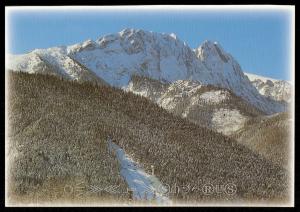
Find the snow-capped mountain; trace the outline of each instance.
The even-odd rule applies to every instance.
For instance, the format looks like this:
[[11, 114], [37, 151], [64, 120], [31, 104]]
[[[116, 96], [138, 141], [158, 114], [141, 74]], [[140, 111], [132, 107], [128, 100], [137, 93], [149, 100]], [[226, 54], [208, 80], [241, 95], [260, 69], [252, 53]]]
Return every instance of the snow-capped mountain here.
[[103, 78], [112, 85], [120, 87], [127, 85], [131, 75], [136, 74], [150, 77], [154, 79], [170, 82], [181, 79], [192, 79], [196, 77], [206, 83], [214, 83], [213, 76], [202, 70], [206, 70], [202, 63], [198, 60], [193, 52], [185, 43], [180, 41], [175, 35], [170, 35], [131, 29], [126, 29], [118, 33], [105, 36], [100, 38], [96, 42], [89, 40], [81, 44], [77, 44], [68, 48], [69, 54], [78, 61]]
[[[93, 78], [97, 76], [103, 79], [111, 85], [119, 87], [127, 87], [131, 76], [136, 75], [146, 76], [164, 82], [173, 82], [177, 80], [191, 80], [196, 81], [203, 85], [211, 85], [228, 89], [254, 106], [268, 114], [279, 112], [284, 110], [284, 106], [277, 102], [267, 98], [260, 94], [245, 75], [236, 60], [229, 54], [225, 52], [219, 44], [208, 41], [205, 41], [198, 49], [192, 50], [186, 43], [181, 41], [176, 35], [151, 32], [133, 29], [125, 29], [118, 33], [107, 35], [99, 38], [95, 41], [90, 40], [70, 46], [57, 47], [46, 49], [37, 49], [26, 55], [15, 57], [28, 57], [29, 54], [36, 55], [56, 70], [57, 74], [68, 75], [70, 79], [78, 79], [82, 77], [81, 72], [84, 72], [84, 78]], [[31, 73], [38, 62], [34, 59], [29, 59], [30, 63], [18, 60], [13, 57], [9, 58], [14, 61], [7, 66], [11, 69], [17, 68]]]
[[274, 79], [256, 75], [255, 74], [245, 73], [245, 74], [260, 93], [265, 96], [273, 99], [277, 101], [284, 101], [289, 102], [291, 101], [292, 93], [292, 85], [287, 81]]
[[[197, 56], [205, 66], [208, 69], [212, 72], [214, 72], [216, 76], [221, 82], [214, 85], [224, 88], [227, 88], [234, 92], [236, 95], [241, 97], [250, 103], [268, 114], [273, 113], [269, 111], [283, 111], [284, 110], [282, 106], [273, 101], [266, 100], [266, 98], [259, 95], [257, 90], [251, 83], [246, 75], [245, 75], [237, 61], [228, 53], [224, 51], [222, 47], [216, 42], [206, 41], [195, 50], [194, 51]], [[274, 109], [268, 110], [269, 107]]]

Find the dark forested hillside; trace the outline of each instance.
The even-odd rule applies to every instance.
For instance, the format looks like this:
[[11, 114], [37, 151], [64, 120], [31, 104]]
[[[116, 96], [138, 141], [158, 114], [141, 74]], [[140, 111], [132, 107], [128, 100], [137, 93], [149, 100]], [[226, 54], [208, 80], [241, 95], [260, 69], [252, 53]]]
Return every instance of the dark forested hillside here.
[[232, 136], [234, 138], [240, 143], [248, 147], [254, 151], [259, 153], [274, 163], [283, 167], [289, 170], [290, 154], [290, 146], [292, 122], [291, 115], [288, 111], [284, 113], [280, 113], [272, 116], [260, 117], [255, 118], [248, 121], [242, 129]]
[[[191, 186], [195, 188], [185, 192], [181, 191], [169, 194], [172, 200], [190, 202], [196, 201], [199, 203], [212, 200], [235, 201], [258, 201], [273, 200], [277, 202], [286, 200], [288, 196], [288, 175], [286, 170], [269, 162], [261, 156], [240, 144], [223, 135], [201, 127], [173, 115], [147, 99], [118, 89], [105, 86], [98, 86], [87, 83], [80, 83], [63, 80], [53, 76], [9, 72], [9, 102], [8, 106], [9, 136], [9, 154], [11, 181], [10, 193], [16, 198], [27, 198], [38, 194], [55, 201], [53, 188], [58, 190], [68, 185], [75, 185], [78, 181], [87, 187], [93, 185], [103, 186], [108, 185], [120, 185], [120, 189], [126, 189], [126, 185], [119, 175], [117, 162], [107, 153], [106, 142], [107, 136], [111, 136], [115, 141], [120, 146], [146, 169], [150, 171], [151, 164], [155, 167], [155, 175], [164, 183], [170, 186]], [[214, 192], [209, 195], [204, 193], [201, 186], [208, 183], [215, 186], [219, 185], [234, 184], [237, 191], [231, 194]], [[122, 194], [96, 193], [91, 192], [84, 196], [84, 200], [117, 199], [126, 200], [127, 196]], [[76, 200], [76, 195], [67, 196]]]
[[[99, 203], [115, 201], [128, 201], [127, 185], [119, 174], [119, 166], [117, 160], [108, 153], [105, 134], [91, 118], [91, 113], [87, 112], [90, 108], [87, 101], [93, 101], [93, 97], [80, 92], [80, 83], [71, 82], [47, 75], [19, 73], [9, 73], [8, 123], [9, 123], [8, 145], [9, 179], [8, 197], [11, 203], [17, 203], [46, 204], [50, 202], [62, 204], [67, 203], [79, 204], [95, 202]], [[117, 187], [118, 193], [109, 192], [111, 186]]]

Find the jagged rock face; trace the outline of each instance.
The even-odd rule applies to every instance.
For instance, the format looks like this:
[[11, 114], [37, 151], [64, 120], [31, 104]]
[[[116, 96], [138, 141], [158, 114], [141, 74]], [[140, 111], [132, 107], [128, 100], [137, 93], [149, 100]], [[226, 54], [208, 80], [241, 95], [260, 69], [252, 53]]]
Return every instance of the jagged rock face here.
[[286, 82], [281, 80], [279, 81], [273, 82], [269, 80], [266, 82], [262, 82], [264, 81], [257, 79], [259, 80], [252, 81], [252, 83], [258, 90], [261, 94], [265, 96], [273, 99], [277, 101], [283, 101], [290, 102], [291, 100], [291, 86], [290, 84]]
[[128, 85], [125, 89], [126, 90], [145, 97], [151, 100], [170, 112], [185, 118], [201, 126], [212, 129], [227, 135], [231, 135], [244, 126], [244, 123], [253, 117], [263, 115], [263, 113], [249, 104], [241, 98], [236, 96], [228, 90], [207, 85], [201, 85], [198, 81], [184, 80], [180, 80], [170, 83], [165, 83], [145, 77], [134, 76], [130, 81]]
[[224, 51], [222, 47], [218, 43], [214, 43], [210, 41], [205, 41], [199, 48], [195, 50], [195, 53], [205, 66], [209, 70], [217, 75], [216, 78], [218, 81], [216, 84], [217, 86], [229, 89], [239, 96], [266, 113], [271, 114], [275, 112], [284, 111], [284, 106], [277, 103], [278, 102], [268, 100], [264, 96], [260, 95], [256, 88], [252, 85], [248, 78], [243, 72], [240, 66], [236, 60], [228, 53]]
[[59, 47], [34, 50], [33, 52], [38, 55], [54, 67], [60, 74], [69, 76], [72, 79], [80, 78], [80, 71], [93, 78], [97, 76], [103, 79], [111, 85], [119, 87], [127, 87], [131, 76], [134, 75], [146, 76], [166, 83], [171, 83], [178, 80], [191, 80], [196, 81], [203, 85], [211, 85], [228, 89], [248, 102], [266, 113], [271, 114], [275, 112], [283, 111], [284, 107], [279, 103], [271, 100], [261, 95], [244, 74], [241, 68], [231, 55], [225, 52], [219, 44], [208, 41], [204, 42], [198, 49], [193, 50], [173, 34], [171, 35], [132, 29], [125, 29], [118, 33], [107, 35], [100, 38], [95, 41], [89, 40], [82, 43], [66, 47]]
[[259, 93], [274, 100], [279, 101], [284, 101], [290, 103], [292, 99], [292, 86], [289, 82], [282, 80], [277, 80], [263, 77], [247, 73], [246, 74], [255, 88], [259, 91]]
[[[171, 82], [175, 80], [193, 78], [195, 74], [200, 74], [205, 68], [201, 62], [196, 57], [192, 50], [186, 45], [174, 36], [139, 30], [126, 29], [118, 33], [105, 36], [98, 39], [95, 44], [96, 48], [92, 50], [88, 49], [80, 48], [76, 45], [72, 47], [68, 48], [69, 53], [73, 55], [75, 59], [102, 77], [112, 85], [121, 87], [127, 85], [131, 75], [136, 74], [150, 77], [154, 79]], [[204, 79], [208, 77], [201, 77]]]

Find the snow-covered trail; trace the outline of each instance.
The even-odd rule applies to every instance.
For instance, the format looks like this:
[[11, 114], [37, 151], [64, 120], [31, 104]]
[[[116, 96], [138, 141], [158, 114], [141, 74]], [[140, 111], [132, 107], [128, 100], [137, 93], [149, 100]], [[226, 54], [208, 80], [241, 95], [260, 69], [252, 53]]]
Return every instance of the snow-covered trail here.
[[133, 199], [136, 200], [143, 200], [143, 201], [147, 200], [156, 202], [158, 204], [170, 204], [171, 202], [166, 195], [167, 190], [159, 180], [158, 178], [152, 175], [147, 174], [143, 169], [139, 167], [137, 163], [133, 161], [133, 159], [128, 156], [121, 148], [110, 140], [108, 140], [109, 150], [115, 152], [117, 158], [121, 167], [120, 171], [121, 175], [127, 183], [129, 188], [133, 191]]

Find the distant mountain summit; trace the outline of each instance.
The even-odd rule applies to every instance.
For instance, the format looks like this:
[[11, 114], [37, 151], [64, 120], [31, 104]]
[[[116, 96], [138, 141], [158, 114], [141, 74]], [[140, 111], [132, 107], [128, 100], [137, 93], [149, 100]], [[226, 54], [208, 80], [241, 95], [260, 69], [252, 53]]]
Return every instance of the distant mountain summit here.
[[281, 101], [290, 102], [292, 101], [292, 86], [290, 82], [283, 80], [279, 80], [256, 75], [248, 73], [245, 73], [251, 82], [257, 89], [261, 94], [277, 101]]
[[94, 41], [88, 40], [84, 42], [69, 46], [56, 47], [47, 49], [37, 49], [28, 54], [8, 57], [10, 61], [7, 68], [31, 73], [41, 71], [40, 66], [52, 67], [53, 73], [58, 74], [70, 79], [81, 80], [91, 80], [95, 81], [102, 80], [113, 86], [122, 87], [127, 87], [132, 75], [137, 75], [148, 77], [166, 83], [170, 83], [180, 80], [190, 80], [199, 82], [202, 85], [210, 85], [231, 90], [235, 94], [265, 113], [268, 114], [284, 111], [284, 106], [281, 104], [260, 94], [245, 75], [237, 61], [231, 55], [224, 51], [220, 44], [206, 40], [199, 48], [193, 50], [186, 43], [181, 41], [175, 34], [168, 34], [152, 32], [136, 29], [125, 29], [117, 33], [106, 35]]

